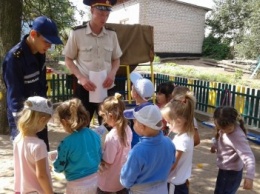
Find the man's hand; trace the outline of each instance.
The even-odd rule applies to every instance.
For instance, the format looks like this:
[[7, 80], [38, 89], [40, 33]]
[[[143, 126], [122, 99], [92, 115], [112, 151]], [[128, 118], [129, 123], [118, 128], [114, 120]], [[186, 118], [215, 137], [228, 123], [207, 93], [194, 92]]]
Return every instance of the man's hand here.
[[83, 77], [79, 79], [80, 84], [82, 85], [85, 90], [90, 91], [95, 91], [96, 87], [96, 85], [88, 79], [84, 77]]
[[103, 85], [104, 88], [110, 88], [114, 82], [115, 78], [115, 74], [111, 72], [107, 75], [107, 76], [105, 80], [102, 85]]

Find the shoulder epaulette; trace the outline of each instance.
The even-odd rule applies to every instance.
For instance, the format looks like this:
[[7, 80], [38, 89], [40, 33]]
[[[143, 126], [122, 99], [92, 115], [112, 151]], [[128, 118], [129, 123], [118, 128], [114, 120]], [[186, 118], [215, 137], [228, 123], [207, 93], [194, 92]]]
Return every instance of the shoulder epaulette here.
[[80, 25], [78, 26], [72, 27], [72, 30], [76, 30], [84, 28], [88, 25], [86, 24], [82, 24], [84, 25]]
[[15, 52], [13, 52], [14, 57], [16, 58], [20, 58], [21, 57], [23, 53], [22, 48], [18, 48]]
[[108, 30], [115, 31], [115, 29], [111, 27], [105, 26], [105, 29]]

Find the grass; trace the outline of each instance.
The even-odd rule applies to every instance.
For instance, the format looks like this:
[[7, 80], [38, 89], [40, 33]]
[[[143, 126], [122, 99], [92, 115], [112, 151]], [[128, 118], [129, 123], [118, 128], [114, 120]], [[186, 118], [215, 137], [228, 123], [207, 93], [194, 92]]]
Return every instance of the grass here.
[[[238, 70], [235, 71], [233, 75], [229, 76], [230, 75], [224, 74], [216, 73], [208, 71], [202, 71], [195, 68], [197, 67], [188, 67], [184, 65], [179, 65], [175, 63], [163, 63], [165, 64], [161, 64], [155, 65], [153, 66], [154, 70], [154, 72], [163, 74], [168, 75], [180, 77], [189, 78], [207, 81], [217, 82], [244, 86], [256, 89], [260, 89], [260, 80], [254, 79], [242, 79], [243, 73], [242, 73]], [[147, 72], [145, 71], [150, 71], [150, 67], [148, 66], [138, 66], [136, 70]]]

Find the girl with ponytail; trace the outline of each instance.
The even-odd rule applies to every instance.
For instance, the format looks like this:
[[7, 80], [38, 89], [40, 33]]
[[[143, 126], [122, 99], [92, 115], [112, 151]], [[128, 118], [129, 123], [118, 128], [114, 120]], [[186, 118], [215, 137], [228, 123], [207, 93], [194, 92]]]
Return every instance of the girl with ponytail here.
[[57, 115], [64, 129], [69, 135], [59, 144], [57, 157], [53, 164], [55, 172], [64, 172], [66, 179], [67, 179], [66, 194], [91, 194], [96, 193], [97, 187], [97, 175], [98, 167], [101, 161], [101, 142], [100, 138], [98, 134], [92, 130], [86, 127], [90, 124], [89, 114], [84, 107], [80, 100], [76, 98], [69, 100], [62, 103], [56, 108]]
[[100, 165], [100, 170], [98, 176], [98, 188], [97, 193], [100, 194], [116, 193], [119, 194], [126, 194], [129, 192], [120, 184], [120, 172], [123, 165], [126, 162], [127, 156], [131, 148], [132, 134], [131, 128], [128, 125], [128, 121], [124, 117], [123, 113], [125, 109], [125, 105], [121, 98], [121, 94], [117, 93], [113, 96], [109, 96], [100, 104], [99, 111], [99, 115], [103, 118], [103, 122], [107, 123], [112, 128], [106, 136], [103, 148], [103, 152], [102, 161]]
[[214, 194], [221, 194], [225, 193], [230, 194], [235, 194], [239, 188], [242, 178], [243, 172], [243, 168], [245, 168], [245, 177], [243, 187], [244, 189], [251, 190], [253, 187], [253, 182], [255, 175], [255, 158], [250, 147], [246, 137], [246, 130], [241, 116], [240, 116], [235, 108], [227, 106], [223, 106], [215, 109], [213, 117], [217, 132], [215, 138], [213, 138], [213, 145], [211, 148], [212, 153], [217, 153], [217, 165], [219, 169]]

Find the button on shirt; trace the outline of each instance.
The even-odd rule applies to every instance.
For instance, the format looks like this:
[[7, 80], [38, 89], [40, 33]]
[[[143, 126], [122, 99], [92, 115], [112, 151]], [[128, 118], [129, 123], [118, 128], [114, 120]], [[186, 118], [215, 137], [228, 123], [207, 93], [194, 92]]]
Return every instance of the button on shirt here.
[[112, 69], [111, 62], [112, 60], [120, 58], [122, 54], [118, 41], [117, 36], [115, 32], [111, 30], [109, 30], [104, 27], [99, 35], [94, 34], [91, 29], [89, 23], [87, 23], [86, 27], [81, 28], [73, 30], [70, 34], [70, 36], [63, 52], [64, 55], [76, 61], [76, 65], [81, 73], [85, 76], [88, 77], [90, 71], [98, 72], [104, 70], [106, 70], [108, 74]]

